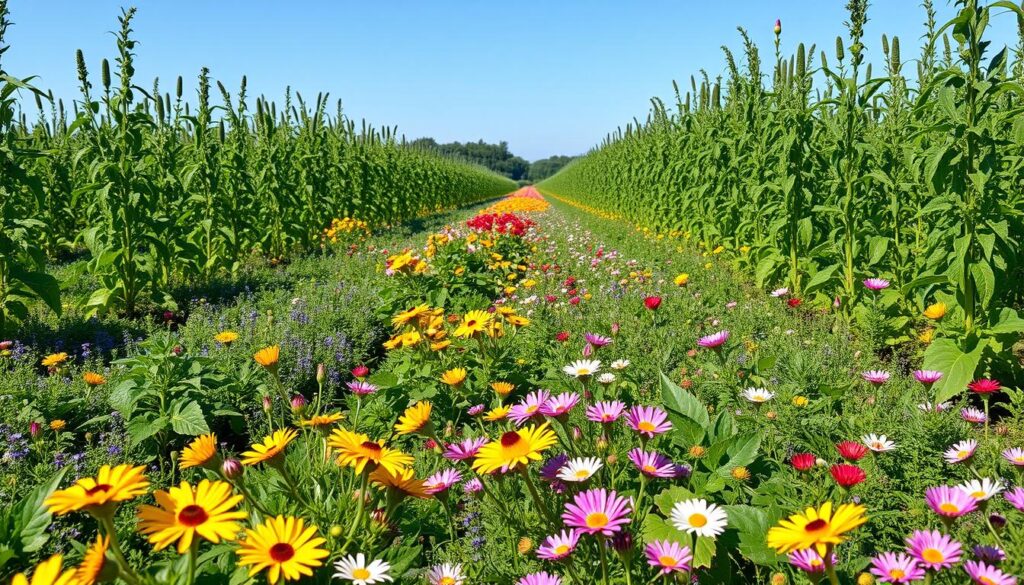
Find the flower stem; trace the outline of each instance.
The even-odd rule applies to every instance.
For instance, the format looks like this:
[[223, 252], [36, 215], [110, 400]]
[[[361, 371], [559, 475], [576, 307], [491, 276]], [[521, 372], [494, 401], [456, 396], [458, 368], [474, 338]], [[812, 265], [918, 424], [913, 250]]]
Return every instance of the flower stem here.
[[597, 544], [599, 548], [599, 555], [602, 574], [602, 578], [604, 585], [609, 585], [608, 576], [608, 569], [605, 541], [604, 537], [598, 537]]
[[553, 525], [558, 523], [556, 521], [541, 498], [532, 480], [526, 467], [523, 467], [521, 472], [530, 493], [535, 503], [547, 521]]
[[110, 550], [118, 567], [119, 576], [130, 585], [139, 585], [141, 580], [128, 563], [120, 546], [116, 531], [112, 517], [103, 517], [98, 519], [101, 526], [109, 538], [110, 546]]

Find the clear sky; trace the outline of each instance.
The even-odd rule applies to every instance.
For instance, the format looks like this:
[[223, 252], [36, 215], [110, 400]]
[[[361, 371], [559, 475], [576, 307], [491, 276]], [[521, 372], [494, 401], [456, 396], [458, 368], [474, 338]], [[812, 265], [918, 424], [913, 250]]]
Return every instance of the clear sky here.
[[[147, 89], [158, 75], [165, 90], [172, 90], [177, 74], [186, 77], [186, 92], [193, 95], [198, 71], [204, 65], [234, 93], [242, 75], [247, 73], [251, 95], [263, 94], [280, 101], [288, 84], [310, 99], [319, 90], [343, 99], [347, 115], [379, 124], [396, 124], [407, 137], [433, 136], [440, 141], [465, 140], [508, 141], [513, 152], [531, 160], [551, 155], [584, 153], [614, 127], [646, 114], [651, 95], [670, 96], [672, 79], [686, 80], [701, 67], [713, 76], [726, 73], [720, 46], [725, 44], [741, 54], [737, 25], [747, 28], [761, 48], [762, 60], [771, 62], [773, 22], [782, 18], [784, 47], [792, 50], [797, 42], [816, 43], [832, 54], [835, 35], [844, 33], [844, 0], [568, 0], [370, 0], [139, 0], [136, 23], [138, 83]], [[98, 87], [99, 61], [116, 53], [112, 32], [121, 7], [129, 3], [110, 0], [11, 0], [10, 51], [4, 56], [5, 69], [16, 76], [39, 75], [36, 85], [67, 99], [77, 97], [74, 51], [83, 48]], [[874, 0], [870, 9], [866, 37], [872, 56], [879, 56], [881, 33], [900, 35], [904, 62], [917, 57], [924, 16], [917, 0]], [[1015, 22], [1005, 15], [996, 19], [993, 39], [1002, 44], [1016, 44]], [[935, 0], [943, 21], [954, 13], [945, 0]]]

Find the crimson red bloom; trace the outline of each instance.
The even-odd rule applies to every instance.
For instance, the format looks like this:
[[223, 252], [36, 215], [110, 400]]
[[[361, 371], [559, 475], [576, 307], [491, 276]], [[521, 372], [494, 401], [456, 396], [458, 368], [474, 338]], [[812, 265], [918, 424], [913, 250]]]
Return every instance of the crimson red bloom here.
[[967, 385], [969, 389], [976, 393], [983, 394], [992, 393], [1000, 391], [1003, 388], [998, 380], [982, 378], [974, 381]]
[[569, 301], [570, 305], [578, 305], [580, 302], [580, 297], [571, 297]]
[[518, 216], [512, 213], [486, 213], [474, 217], [466, 222], [467, 226], [477, 231], [496, 231], [502, 234], [509, 234], [517, 236], [523, 236], [528, 229], [536, 224], [532, 221]]
[[662, 300], [660, 296], [647, 296], [644, 300], [644, 304], [646, 308], [652, 311], [658, 309], [661, 304]]
[[842, 441], [836, 445], [836, 447], [843, 458], [849, 461], [856, 461], [864, 457], [868, 451], [867, 447], [862, 443], [851, 441]]
[[833, 465], [830, 469], [830, 473], [836, 482], [844, 488], [850, 488], [864, 481], [866, 477], [864, 470], [854, 465], [844, 463]]
[[357, 378], [362, 378], [366, 377], [369, 373], [369, 369], [367, 366], [360, 364], [352, 369], [351, 372], [352, 375]]
[[816, 457], [811, 453], [797, 453], [791, 457], [790, 462], [793, 467], [799, 471], [807, 471], [815, 465]]
[[570, 333], [567, 331], [560, 331], [555, 335], [555, 340], [561, 342], [567, 342], [570, 337]]
[[787, 300], [787, 305], [791, 308], [795, 308], [801, 305], [802, 301], [801, 299], [797, 298], [791, 298]]

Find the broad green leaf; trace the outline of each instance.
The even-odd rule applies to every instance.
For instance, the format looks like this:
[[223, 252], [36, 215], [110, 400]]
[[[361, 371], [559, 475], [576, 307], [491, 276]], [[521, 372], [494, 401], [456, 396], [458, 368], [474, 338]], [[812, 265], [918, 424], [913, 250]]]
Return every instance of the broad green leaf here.
[[969, 352], [963, 352], [952, 339], [943, 338], [933, 341], [927, 349], [924, 356], [923, 369], [940, 371], [944, 374], [942, 379], [933, 386], [935, 403], [940, 403], [953, 397], [966, 389], [967, 384], [973, 380], [986, 344], [983, 342]]
[[33, 489], [18, 505], [20, 509], [17, 520], [17, 530], [20, 534], [21, 551], [29, 553], [36, 552], [50, 539], [47, 529], [53, 516], [43, 502], [59, 487], [67, 468], [61, 470], [47, 481]]
[[210, 432], [209, 428], [206, 422], [202, 409], [196, 401], [191, 401], [183, 406], [179, 403], [175, 405], [175, 408], [171, 416], [171, 426], [175, 433], [187, 436], [195, 436]]

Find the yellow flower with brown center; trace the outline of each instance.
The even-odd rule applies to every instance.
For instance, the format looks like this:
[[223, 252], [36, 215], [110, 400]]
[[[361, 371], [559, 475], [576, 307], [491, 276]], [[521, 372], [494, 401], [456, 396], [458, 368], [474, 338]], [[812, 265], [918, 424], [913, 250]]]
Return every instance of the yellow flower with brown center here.
[[301, 518], [280, 516], [269, 518], [253, 529], [245, 529], [246, 538], [239, 543], [238, 556], [238, 564], [242, 566], [250, 566], [249, 575], [251, 577], [266, 569], [268, 582], [272, 585], [278, 583], [282, 580], [292, 581], [313, 575], [313, 569], [323, 565], [323, 560], [330, 555], [329, 551], [320, 547], [327, 541], [317, 535], [317, 527], [312, 525], [307, 527]]
[[454, 333], [455, 337], [466, 338], [472, 337], [484, 331], [487, 327], [492, 319], [492, 315], [485, 311], [475, 310], [469, 312], [463, 317], [462, 321], [456, 329]]
[[923, 314], [926, 318], [934, 320], [940, 320], [947, 314], [947, 305], [942, 302], [937, 302], [930, 305], [924, 310]]
[[510, 324], [514, 326], [520, 327], [529, 325], [530, 321], [528, 318], [513, 314], [506, 317], [506, 321]]
[[59, 432], [66, 428], [66, 421], [59, 419], [54, 419], [49, 424], [50, 429], [56, 432]]
[[460, 386], [465, 381], [467, 374], [466, 368], [454, 368], [443, 373], [440, 378], [442, 382], [450, 386], [455, 387]]
[[180, 469], [186, 469], [192, 467], [214, 467], [219, 464], [217, 461], [217, 439], [215, 434], [210, 433], [198, 436], [187, 446], [181, 451], [178, 461]]
[[387, 490], [392, 498], [409, 496], [424, 499], [430, 497], [425, 487], [425, 480], [416, 479], [412, 468], [397, 469], [393, 472], [381, 465], [369, 475], [369, 480], [374, 484]]
[[278, 463], [285, 449], [290, 442], [296, 438], [298, 432], [294, 429], [277, 430], [270, 436], [264, 437], [262, 443], [255, 443], [251, 446], [251, 450], [243, 453], [241, 462], [245, 465], [256, 465], [263, 462], [274, 464]]
[[95, 477], [86, 477], [78, 480], [67, 489], [55, 491], [44, 503], [52, 514], [62, 515], [75, 511], [84, 510], [94, 515], [107, 515], [113, 512], [113, 504], [129, 500], [145, 493], [149, 483], [145, 476], [145, 466], [134, 466], [123, 464], [113, 467], [103, 464]]
[[417, 345], [422, 339], [422, 335], [417, 331], [413, 330], [405, 333], [401, 335], [400, 340], [402, 347], [411, 347]]
[[300, 425], [320, 429], [325, 429], [328, 427], [332, 426], [339, 421], [345, 418], [343, 414], [335, 412], [321, 415], [316, 415], [300, 421]]
[[492, 441], [481, 447], [471, 467], [480, 473], [487, 474], [500, 470], [504, 473], [521, 465], [526, 465], [531, 461], [541, 460], [541, 453], [556, 443], [557, 438], [554, 432], [549, 429], [549, 423], [546, 422], [539, 426], [532, 425], [522, 429], [505, 432], [499, 439]]
[[508, 415], [510, 411], [511, 406], [500, 406], [492, 409], [484, 415], [484, 420], [491, 422], [493, 422], [505, 419]]
[[771, 528], [767, 535], [767, 545], [781, 554], [813, 547], [823, 558], [828, 548], [842, 543], [847, 540], [846, 534], [866, 522], [865, 507], [857, 504], [843, 504], [833, 512], [832, 502], [826, 502], [819, 508], [808, 507], [804, 512], [792, 515]]
[[262, 349], [255, 353], [253, 357], [258, 364], [271, 371], [276, 371], [279, 361], [280, 348], [279, 345], [274, 345]]
[[413, 457], [394, 449], [384, 446], [383, 441], [372, 441], [366, 434], [358, 433], [342, 428], [335, 428], [328, 441], [328, 445], [338, 453], [337, 464], [343, 467], [354, 467], [356, 473], [362, 473], [364, 469], [368, 468], [372, 471], [380, 467], [387, 469], [391, 474], [397, 474], [413, 464]]
[[393, 350], [397, 348], [401, 344], [402, 336], [400, 335], [395, 335], [387, 341], [383, 343], [383, 347], [388, 350]]
[[407, 408], [394, 427], [398, 434], [407, 434], [420, 432], [425, 429], [429, 430], [430, 417], [432, 410], [432, 404], [428, 401], [421, 401]]
[[214, 337], [215, 341], [229, 347], [231, 344], [237, 340], [239, 336], [236, 332], [228, 330], [229, 331], [218, 332]]
[[429, 305], [425, 304], [421, 304], [405, 311], [400, 312], [392, 318], [392, 325], [399, 328], [407, 324], [423, 315], [429, 313], [430, 309]]
[[47, 356], [42, 360], [42, 365], [47, 368], [54, 369], [62, 365], [68, 361], [69, 355], [65, 352], [60, 352], [58, 353], [54, 353]]
[[10, 585], [72, 585], [77, 570], [70, 568], [64, 571], [63, 566], [63, 556], [58, 554], [52, 556], [48, 559], [36, 565], [30, 581], [24, 573], [19, 573], [14, 576]]
[[491, 383], [491, 387], [499, 396], [503, 397], [507, 396], [514, 390], [514, 386], [510, 383], [505, 381], [499, 381]]
[[83, 379], [88, 386], [94, 387], [99, 386], [103, 384], [107, 381], [105, 377], [97, 372], [88, 371], [83, 374]]
[[245, 518], [247, 513], [235, 509], [244, 496], [232, 494], [232, 485], [223, 481], [212, 481], [204, 479], [195, 487], [184, 481], [167, 491], [159, 490], [153, 493], [158, 506], [144, 505], [138, 509], [139, 532], [147, 536], [158, 552], [176, 541], [178, 554], [183, 554], [188, 550], [197, 536], [216, 544], [222, 541], [234, 541], [240, 529], [237, 521]]
[[108, 562], [106, 556], [109, 545], [109, 536], [98, 535], [95, 542], [85, 551], [82, 561], [76, 569], [71, 585], [92, 585], [106, 581], [113, 581], [118, 569], [114, 564]]

